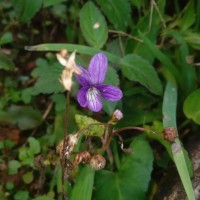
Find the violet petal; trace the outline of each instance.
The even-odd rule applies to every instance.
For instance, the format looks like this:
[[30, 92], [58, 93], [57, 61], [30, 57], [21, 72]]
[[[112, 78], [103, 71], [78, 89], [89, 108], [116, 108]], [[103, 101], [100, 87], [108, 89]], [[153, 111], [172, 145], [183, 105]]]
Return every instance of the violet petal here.
[[102, 53], [100, 53], [95, 55], [94, 55], [91, 60], [89, 64], [88, 70], [91, 75], [92, 79], [92, 83], [95, 84], [102, 84], [105, 78], [106, 73], [107, 71], [107, 67], [108, 63], [106, 55]]
[[81, 107], [86, 107], [87, 105], [87, 100], [86, 95], [89, 88], [87, 87], [82, 87], [79, 91], [77, 95], [77, 99]]
[[86, 97], [87, 99], [87, 106], [91, 111], [95, 112], [99, 112], [101, 110], [102, 106], [101, 98], [100, 93], [96, 88], [93, 87], [91, 88], [87, 91]]
[[80, 75], [76, 75], [76, 78], [80, 85], [81, 84], [83, 86], [88, 86], [92, 84], [92, 82], [91, 77], [89, 72], [82, 67], [80, 66], [76, 66], [79, 67], [79, 68], [82, 72]]
[[118, 101], [122, 98], [123, 94], [121, 90], [117, 87], [110, 85], [103, 84], [103, 85], [96, 86], [97, 88], [100, 92], [102, 97], [109, 101]]

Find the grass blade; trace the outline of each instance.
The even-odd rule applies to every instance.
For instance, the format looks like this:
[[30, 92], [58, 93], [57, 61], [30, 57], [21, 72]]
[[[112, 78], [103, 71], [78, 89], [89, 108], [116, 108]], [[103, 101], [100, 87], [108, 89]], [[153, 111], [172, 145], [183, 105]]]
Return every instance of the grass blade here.
[[[179, 174], [186, 193], [189, 200], [195, 200], [195, 197], [192, 185], [190, 178], [188, 167], [186, 164], [185, 155], [179, 139], [177, 138], [171, 146], [172, 153], [175, 164]], [[177, 96], [177, 91], [176, 86], [173, 82], [168, 82], [165, 91], [163, 105], [163, 122], [164, 128], [168, 127], [172, 127], [176, 128], [176, 116]]]

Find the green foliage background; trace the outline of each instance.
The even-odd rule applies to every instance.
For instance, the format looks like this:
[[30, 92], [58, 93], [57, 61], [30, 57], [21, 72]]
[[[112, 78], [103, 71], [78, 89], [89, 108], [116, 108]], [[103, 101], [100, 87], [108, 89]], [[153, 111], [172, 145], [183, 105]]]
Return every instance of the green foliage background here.
[[[64, 89], [59, 80], [63, 68], [56, 59], [55, 53], [64, 48], [70, 52], [77, 50], [76, 63], [87, 68], [89, 61], [93, 55], [99, 52], [103, 52], [108, 56], [109, 65], [105, 83], [120, 87], [123, 92], [123, 99], [118, 103], [104, 102], [103, 109], [100, 113], [96, 114], [80, 107], [76, 101], [76, 97], [79, 86], [74, 78], [70, 100], [68, 133], [74, 133], [89, 123], [96, 122], [107, 122], [115, 109], [122, 110], [124, 117], [113, 129], [118, 129], [131, 126], [147, 127], [155, 131], [154, 135], [144, 132], [126, 131], [122, 132], [125, 146], [130, 147], [133, 153], [129, 154], [123, 152], [117, 138], [113, 138], [110, 147], [113, 153], [114, 164], [109, 163], [107, 153], [103, 153], [107, 161], [106, 169], [95, 172], [87, 165], [81, 165], [74, 175], [74, 186], [66, 182], [66, 190], [71, 200], [101, 200], [106, 199], [141, 200], [154, 197], [156, 192], [152, 188], [160, 186], [156, 179], [156, 168], [162, 170], [174, 162], [178, 170], [180, 165], [190, 165], [187, 155], [181, 149], [181, 158], [173, 155], [170, 143], [164, 140], [161, 134], [163, 127], [172, 126], [176, 127], [182, 132], [187, 129], [189, 136], [199, 132], [200, 116], [200, 74], [199, 61], [200, 39], [200, 1], [195, 0], [185, 1], [172, 1], [160, 0], [154, 1], [140, 0], [96, 0], [92, 1], [44, 0], [12, 0], [0, 2], [0, 95], [0, 175], [0, 199], [29, 200], [61, 199], [61, 168], [55, 153], [55, 148], [63, 136], [65, 122], [66, 102]], [[86, 135], [98, 137], [102, 135], [103, 127], [93, 127]], [[81, 151], [85, 146], [83, 137], [76, 148]], [[183, 170], [181, 181], [187, 180], [186, 187], [190, 184]], [[84, 123], [75, 120], [78, 116], [83, 116]], [[171, 87], [178, 96], [170, 95]], [[159, 151], [160, 145], [165, 147], [164, 153]], [[164, 118], [166, 113], [171, 117], [169, 121]], [[99, 141], [94, 140], [94, 147], [98, 147]], [[159, 147], [154, 145], [154, 141], [159, 141]], [[186, 174], [192, 174], [189, 166]], [[94, 134], [100, 128], [100, 134]], [[163, 156], [167, 152], [167, 157]]]

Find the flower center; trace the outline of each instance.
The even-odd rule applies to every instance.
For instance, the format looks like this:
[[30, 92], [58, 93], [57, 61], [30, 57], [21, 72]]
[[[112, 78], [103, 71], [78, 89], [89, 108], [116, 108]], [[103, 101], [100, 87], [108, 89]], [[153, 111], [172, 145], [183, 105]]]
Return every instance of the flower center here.
[[89, 87], [88, 93], [87, 91], [86, 97], [88, 101], [94, 101], [98, 98], [99, 98], [100, 93], [99, 93], [98, 89], [94, 88], [96, 87], [91, 87], [90, 89]]

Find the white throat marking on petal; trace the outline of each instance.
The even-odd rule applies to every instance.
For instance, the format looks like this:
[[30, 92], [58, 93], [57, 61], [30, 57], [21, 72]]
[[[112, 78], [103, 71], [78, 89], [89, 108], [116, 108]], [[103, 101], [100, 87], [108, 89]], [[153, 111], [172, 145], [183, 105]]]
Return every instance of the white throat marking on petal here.
[[87, 91], [86, 97], [88, 101], [95, 101], [96, 97], [97, 99], [98, 97], [100, 94], [100, 93], [95, 87], [91, 87], [90, 89], [89, 87], [88, 93]]

